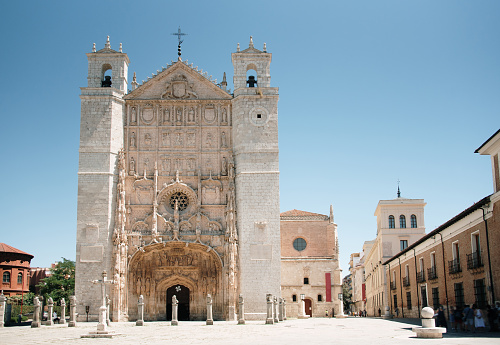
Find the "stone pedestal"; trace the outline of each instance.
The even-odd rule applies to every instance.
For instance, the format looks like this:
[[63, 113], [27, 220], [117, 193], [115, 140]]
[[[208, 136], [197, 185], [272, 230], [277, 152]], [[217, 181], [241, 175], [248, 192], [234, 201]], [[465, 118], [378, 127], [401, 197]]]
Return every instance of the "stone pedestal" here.
[[244, 301], [243, 296], [241, 293], [239, 296], [239, 303], [238, 320], [238, 324], [245, 324], [244, 313]]
[[343, 311], [343, 301], [344, 300], [340, 299], [339, 307], [339, 311], [335, 316], [335, 318], [346, 318], [346, 316]]
[[178, 300], [177, 300], [175, 295], [173, 295], [172, 298], [172, 318], [171, 325], [173, 326], [177, 326], [178, 324]]
[[286, 313], [286, 301], [287, 300], [283, 299], [283, 320], [287, 320]]
[[208, 294], [207, 297], [207, 316], [206, 325], [213, 325], [212, 307], [212, 298], [210, 294]]
[[31, 324], [31, 328], [37, 328], [41, 326], [40, 319], [40, 308], [41, 310], [40, 302], [38, 297], [34, 297], [34, 305], [33, 320]]
[[50, 297], [49, 296], [47, 303], [48, 301], [48, 313], [47, 320], [45, 324], [48, 326], [52, 326], [53, 324], [53, 311], [54, 303], [52, 298]]
[[63, 297], [60, 302], [61, 308], [61, 314], [59, 324], [66, 324], [66, 313], [65, 315], [66, 309], [66, 305], [65, 300]]
[[138, 315], [136, 323], [136, 326], [143, 326], [144, 324], [144, 302], [143, 295], [140, 295], [138, 301]]
[[108, 295], [106, 295], [106, 325], [109, 326], [110, 326], [110, 315], [109, 311], [110, 307], [110, 303], [111, 301]]
[[99, 308], [99, 322], [97, 326], [97, 331], [105, 331], [107, 330], [106, 317], [107, 309], [104, 305]]
[[272, 296], [271, 294], [267, 294], [266, 297], [267, 305], [267, 309], [266, 324], [274, 324], [273, 309], [273, 301]]
[[276, 296], [274, 296], [273, 299], [273, 305], [274, 319], [274, 323], [278, 323], [279, 322], [278, 301], [278, 300]]
[[442, 334], [446, 332], [446, 328], [440, 327], [435, 327], [435, 321], [433, 318], [434, 314], [434, 310], [430, 307], [426, 307], [421, 310], [422, 320], [422, 327], [412, 327], [412, 331], [416, 333], [418, 338], [442, 338]]
[[389, 306], [385, 306], [385, 312], [383, 316], [381, 317], [384, 319], [391, 319], [392, 317], [392, 315], [391, 315]]
[[0, 296], [0, 328], [4, 327], [5, 321], [5, 314], [6, 302], [6, 298], [3, 293], [3, 289], [2, 292]]
[[70, 296], [70, 311], [68, 327], [76, 327], [76, 296]]
[[283, 315], [283, 299], [281, 298], [279, 298], [279, 316], [278, 320], [281, 321], [283, 321], [284, 320]]

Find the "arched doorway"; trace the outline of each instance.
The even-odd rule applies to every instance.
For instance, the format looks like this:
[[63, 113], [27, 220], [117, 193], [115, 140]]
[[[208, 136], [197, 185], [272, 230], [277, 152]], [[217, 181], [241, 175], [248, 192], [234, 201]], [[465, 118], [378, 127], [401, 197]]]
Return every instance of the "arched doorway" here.
[[312, 316], [312, 300], [310, 299], [306, 299], [304, 300], [305, 304], [305, 314], [310, 316], [311, 318]]
[[172, 321], [172, 297], [175, 295], [178, 302], [178, 321], [190, 321], [190, 290], [186, 286], [178, 284], [180, 285], [174, 285], [167, 289], [167, 308], [166, 306], [167, 312], [167, 321]]

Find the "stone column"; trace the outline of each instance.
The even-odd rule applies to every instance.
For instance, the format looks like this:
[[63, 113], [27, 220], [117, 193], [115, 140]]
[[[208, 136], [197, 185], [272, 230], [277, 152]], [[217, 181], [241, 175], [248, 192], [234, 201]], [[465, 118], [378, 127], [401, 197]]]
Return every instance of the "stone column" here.
[[66, 323], [65, 316], [66, 318], [65, 311], [66, 305], [65, 300], [63, 297], [60, 302], [61, 308], [61, 314], [59, 323], [62, 324], [66, 324]]
[[238, 324], [245, 324], [244, 313], [244, 301], [243, 296], [241, 293], [239, 296], [239, 301]]
[[172, 298], [172, 318], [171, 325], [173, 326], [177, 326], [178, 324], [178, 300], [176, 299], [176, 295], [173, 295]]
[[271, 293], [266, 295], [267, 305], [267, 313], [266, 324], [272, 324], [274, 323], [273, 312], [273, 301]]
[[278, 307], [278, 300], [276, 296], [274, 296], [273, 299], [273, 303], [274, 323], [278, 323], [279, 321], [278, 316], [279, 318]]
[[48, 301], [48, 315], [46, 325], [51, 326], [54, 324], [53, 321], [53, 311], [54, 303], [52, 297], [49, 297], [47, 303]]
[[110, 299], [108, 295], [106, 295], [106, 322], [107, 326], [110, 326], [110, 315], [109, 311], [110, 307]]
[[3, 293], [3, 289], [0, 295], [0, 328], [4, 327], [5, 321], [5, 314], [6, 302], [6, 298]]
[[284, 315], [283, 308], [283, 299], [281, 298], [279, 298], [279, 319], [277, 320], [281, 321], [285, 321], [284, 320], [283, 313]]
[[207, 317], [206, 324], [209, 325], [213, 325], [212, 307], [212, 298], [210, 294], [208, 294], [207, 297]]
[[283, 299], [283, 320], [287, 320], [286, 315], [286, 301], [287, 300]]
[[144, 324], [144, 300], [143, 295], [140, 295], [138, 301], [138, 318], [137, 316], [136, 326], [143, 326]]
[[40, 323], [40, 302], [38, 297], [34, 297], [34, 305], [33, 320], [31, 324], [32, 329], [33, 328], [37, 328], [41, 326]]
[[70, 311], [68, 327], [76, 327], [76, 296], [73, 295], [69, 297], [70, 299]]

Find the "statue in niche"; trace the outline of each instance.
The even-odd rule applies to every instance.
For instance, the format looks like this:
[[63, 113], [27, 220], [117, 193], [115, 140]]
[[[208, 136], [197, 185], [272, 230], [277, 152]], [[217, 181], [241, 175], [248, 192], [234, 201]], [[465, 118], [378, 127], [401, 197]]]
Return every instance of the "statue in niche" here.
[[165, 109], [164, 114], [164, 123], [166, 123], [170, 122], [170, 113], [169, 109]]
[[133, 157], [130, 158], [129, 167], [129, 173], [130, 175], [134, 175], [135, 173], [135, 161]]
[[228, 175], [231, 180], [234, 179], [235, 175], [234, 168], [234, 162], [233, 164], [232, 159], [230, 159], [228, 163]]
[[131, 133], [130, 142], [130, 146], [131, 148], [135, 148], [136, 146], [136, 136], [135, 132], [133, 132]]
[[207, 133], [206, 142], [207, 147], [212, 147], [213, 137], [212, 138], [212, 133]]
[[163, 158], [162, 161], [162, 169], [163, 171], [168, 173], [170, 170], [170, 160], [167, 158]]
[[144, 176], [146, 176], [146, 173], [148, 168], [149, 162], [149, 158], [145, 158], [144, 163]]
[[131, 123], [136, 123], [137, 121], [137, 112], [135, 107], [133, 107], [131, 111]]
[[220, 174], [224, 175], [227, 175], [227, 161], [226, 157], [223, 157], [222, 164], [222, 173]]
[[222, 121], [223, 123], [227, 123], [227, 112], [226, 108], [223, 108], [222, 111]]
[[195, 146], [195, 134], [193, 133], [188, 133], [187, 136], [187, 146], [191, 146], [189, 147]]
[[162, 135], [162, 142], [163, 146], [170, 146], [170, 133], [168, 132], [163, 132]]
[[225, 148], [226, 146], [227, 148], [226, 135], [224, 131], [223, 131], [221, 135], [221, 146]]
[[182, 133], [177, 133], [175, 139], [175, 146], [183, 146]]
[[193, 107], [191, 107], [188, 114], [188, 121], [190, 122], [194, 122], [195, 120], [195, 112]]
[[177, 108], [176, 115], [176, 120], [177, 122], [181, 122], [182, 120], [182, 110], [181, 108]]
[[147, 146], [151, 146], [152, 144], [152, 138], [150, 134], [148, 132], [145, 136], [145, 145]]

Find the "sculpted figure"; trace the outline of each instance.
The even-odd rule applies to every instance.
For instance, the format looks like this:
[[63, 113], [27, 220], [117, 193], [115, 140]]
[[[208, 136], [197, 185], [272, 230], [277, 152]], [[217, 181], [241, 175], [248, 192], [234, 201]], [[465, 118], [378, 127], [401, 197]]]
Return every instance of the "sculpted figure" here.
[[137, 119], [137, 116], [136, 109], [137, 108], [133, 107], [131, 113], [131, 123], [136, 123]]
[[135, 132], [133, 132], [131, 133], [130, 142], [130, 146], [131, 148], [135, 148], [136, 146], [136, 137]]

